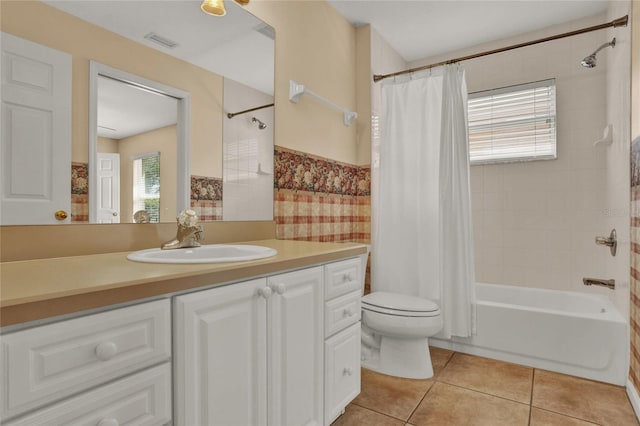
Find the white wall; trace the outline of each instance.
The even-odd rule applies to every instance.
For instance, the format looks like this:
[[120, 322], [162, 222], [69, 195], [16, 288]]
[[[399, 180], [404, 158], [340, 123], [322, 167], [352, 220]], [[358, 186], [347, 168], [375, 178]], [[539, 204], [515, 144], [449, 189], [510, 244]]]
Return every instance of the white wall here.
[[[593, 142], [601, 137], [605, 125], [616, 112], [607, 109], [607, 80], [608, 58], [612, 55], [628, 56], [628, 42], [617, 46], [614, 53], [610, 48], [599, 53], [597, 67], [589, 70], [580, 66], [580, 61], [608, 39], [612, 33], [623, 34], [628, 30], [598, 31], [463, 62], [470, 92], [551, 78], [555, 78], [557, 86], [557, 134], [558, 160], [475, 166], [471, 169], [472, 201], [475, 241], [477, 281], [516, 285], [603, 293], [612, 296], [612, 291], [602, 288], [584, 287], [582, 277], [611, 278], [614, 273], [623, 280], [629, 268], [620, 262], [612, 264], [608, 249], [594, 244], [595, 235], [608, 235], [614, 221], [624, 235], [629, 222], [622, 216], [612, 217], [609, 213], [629, 204], [621, 201], [628, 186], [628, 152], [622, 160], [624, 149], [620, 147], [620, 155], [613, 159], [611, 148], [593, 146]], [[608, 17], [601, 15], [480, 46], [409, 64], [413, 67], [439, 60], [514, 44], [605, 22]], [[612, 193], [612, 185], [622, 185], [619, 191]], [[620, 96], [621, 90], [616, 89], [610, 97]], [[624, 251], [616, 260], [629, 257]], [[620, 122], [629, 116], [620, 114]], [[626, 293], [624, 287], [616, 293]]]
[[[233, 113], [273, 103], [273, 97], [229, 79], [225, 78], [224, 83], [223, 160], [223, 220], [228, 221], [251, 220], [271, 220], [273, 216], [273, 163], [274, 141], [274, 108], [270, 107], [228, 118], [227, 113]], [[266, 129], [260, 130], [257, 123], [252, 122], [253, 116], [268, 125]], [[256, 149], [252, 154], [245, 152], [247, 148]]]
[[[607, 122], [613, 125], [613, 144], [605, 149], [606, 169], [605, 189], [606, 193], [606, 207], [603, 213], [605, 224], [603, 234], [614, 228], [618, 235], [618, 252], [615, 257], [606, 256], [604, 265], [606, 277], [615, 279], [617, 289], [615, 293], [617, 303], [623, 311], [624, 318], [628, 318], [630, 286], [629, 282], [630, 260], [630, 169], [629, 164], [631, 133], [630, 127], [631, 91], [631, 77], [630, 73], [631, 61], [631, 35], [630, 26], [607, 30], [609, 40], [616, 36], [616, 47], [607, 53], [607, 76], [606, 80], [607, 96]], [[631, 13], [631, 4], [627, 1], [611, 1], [607, 14], [607, 20], [612, 20]]]

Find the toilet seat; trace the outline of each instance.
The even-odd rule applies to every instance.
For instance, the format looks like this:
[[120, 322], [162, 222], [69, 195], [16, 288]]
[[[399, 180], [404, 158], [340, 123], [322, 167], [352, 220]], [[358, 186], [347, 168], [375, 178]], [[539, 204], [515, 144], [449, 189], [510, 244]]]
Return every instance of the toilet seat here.
[[434, 302], [430, 300], [408, 295], [385, 292], [374, 292], [367, 295], [362, 298], [362, 309], [387, 315], [406, 317], [432, 317], [441, 315], [438, 305]]

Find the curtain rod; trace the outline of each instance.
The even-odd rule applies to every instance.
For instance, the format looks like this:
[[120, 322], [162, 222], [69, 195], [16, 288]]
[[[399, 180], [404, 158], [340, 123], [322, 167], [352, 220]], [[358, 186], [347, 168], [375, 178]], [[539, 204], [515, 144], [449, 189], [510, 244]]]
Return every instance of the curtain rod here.
[[435, 63], [388, 74], [380, 75], [373, 75], [373, 81], [376, 82], [391, 77], [428, 69], [443, 65], [451, 64], [467, 60], [499, 53], [532, 45], [549, 41], [581, 34], [611, 27], [627, 26], [628, 22], [628, 15], [623, 16], [610, 22], [580, 29], [539, 39], [483, 52], [456, 58]]
[[241, 111], [234, 113], [227, 113], [227, 117], [230, 119], [237, 115], [238, 115], [262, 109], [274, 106], [274, 103], [270, 103], [272, 104], [268, 104], [249, 109]]

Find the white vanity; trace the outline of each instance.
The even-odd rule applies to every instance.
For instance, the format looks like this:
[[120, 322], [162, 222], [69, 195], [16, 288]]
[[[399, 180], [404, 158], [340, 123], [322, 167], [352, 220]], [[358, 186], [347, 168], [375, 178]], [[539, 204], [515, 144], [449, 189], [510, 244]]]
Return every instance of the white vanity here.
[[[324, 256], [297, 254], [290, 260], [285, 252], [271, 260], [232, 265], [199, 266], [192, 272], [196, 281], [209, 276], [211, 283], [130, 302], [123, 307], [110, 305], [94, 310], [3, 328], [1, 371], [2, 398], [0, 416], [3, 425], [88, 424], [103, 426], [135, 425], [329, 425], [360, 392], [360, 302], [367, 255], [350, 253], [325, 255], [331, 261], [317, 261]], [[273, 271], [229, 282], [215, 282], [217, 272], [225, 277], [232, 271], [246, 269], [251, 275], [255, 263]], [[123, 260], [122, 267], [145, 270], [153, 265], [143, 265]], [[281, 242], [296, 252], [302, 246], [296, 242]], [[365, 246], [351, 245], [362, 253]], [[175, 265], [165, 269], [175, 274]], [[180, 277], [175, 283], [183, 283], [186, 278]]]

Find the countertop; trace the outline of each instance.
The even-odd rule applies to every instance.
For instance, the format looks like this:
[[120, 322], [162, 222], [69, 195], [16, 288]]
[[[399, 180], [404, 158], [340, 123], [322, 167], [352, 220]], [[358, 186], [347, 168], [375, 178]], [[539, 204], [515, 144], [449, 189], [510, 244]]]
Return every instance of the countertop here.
[[0, 263], [0, 327], [121, 303], [237, 281], [357, 256], [368, 252], [365, 244], [296, 241], [271, 239], [267, 240], [241, 242], [236, 244], [254, 244], [275, 248], [279, 253], [274, 257], [254, 261], [208, 264], [159, 264], [134, 262], [127, 259], [128, 252], [124, 252]]

